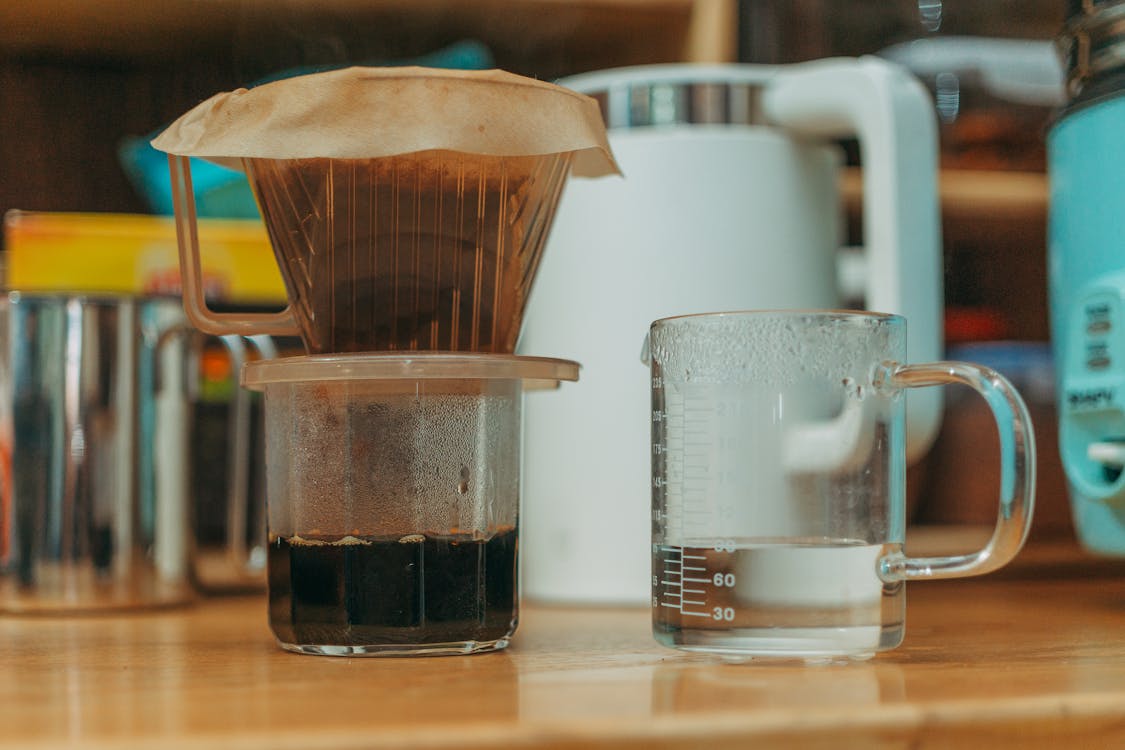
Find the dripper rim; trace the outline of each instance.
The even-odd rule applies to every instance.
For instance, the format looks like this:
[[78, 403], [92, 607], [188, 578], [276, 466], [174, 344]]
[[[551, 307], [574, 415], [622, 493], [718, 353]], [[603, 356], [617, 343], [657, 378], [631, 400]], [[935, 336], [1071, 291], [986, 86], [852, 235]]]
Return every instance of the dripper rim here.
[[240, 384], [252, 390], [263, 390], [267, 385], [326, 381], [402, 380], [482, 380], [511, 379], [527, 381], [577, 381], [580, 365], [573, 360], [508, 354], [413, 351], [409, 352], [376, 352], [306, 355], [251, 362], [243, 366]]

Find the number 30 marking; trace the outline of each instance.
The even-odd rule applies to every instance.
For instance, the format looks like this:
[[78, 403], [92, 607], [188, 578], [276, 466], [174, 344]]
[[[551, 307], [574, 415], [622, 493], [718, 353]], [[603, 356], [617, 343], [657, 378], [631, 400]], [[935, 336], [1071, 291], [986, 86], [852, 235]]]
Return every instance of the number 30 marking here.
[[717, 621], [724, 622], [732, 622], [735, 616], [735, 610], [731, 607], [714, 607], [713, 609], [712, 618]]

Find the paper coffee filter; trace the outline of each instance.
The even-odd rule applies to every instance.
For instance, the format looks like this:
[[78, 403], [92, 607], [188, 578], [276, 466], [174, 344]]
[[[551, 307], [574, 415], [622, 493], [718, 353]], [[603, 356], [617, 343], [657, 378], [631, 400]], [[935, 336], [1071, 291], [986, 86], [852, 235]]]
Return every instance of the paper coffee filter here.
[[179, 118], [151, 142], [155, 148], [173, 154], [202, 158], [241, 170], [243, 158], [286, 159], [322, 158], [343, 159], [370, 159], [433, 150], [441, 150], [498, 156], [527, 156], [572, 152], [572, 174], [591, 178], [620, 172], [609, 147], [600, 111], [594, 99], [562, 87], [502, 71], [469, 71], [405, 67], [383, 68], [353, 67], [274, 81], [251, 89], [239, 89], [214, 95]]

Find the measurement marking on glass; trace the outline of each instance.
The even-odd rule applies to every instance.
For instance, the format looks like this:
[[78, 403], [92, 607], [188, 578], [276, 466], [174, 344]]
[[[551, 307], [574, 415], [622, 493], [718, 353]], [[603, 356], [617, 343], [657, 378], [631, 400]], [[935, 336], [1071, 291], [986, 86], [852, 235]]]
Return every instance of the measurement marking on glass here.
[[654, 482], [654, 518], [660, 529], [656, 572], [666, 566], [664, 574], [653, 577], [654, 601], [664, 609], [678, 610], [681, 620], [692, 618], [730, 624], [736, 619], [737, 609], [728, 605], [716, 606], [715, 596], [727, 602], [727, 592], [735, 589], [735, 574], [727, 571], [725, 557], [715, 557], [715, 553], [734, 553], [734, 542], [716, 536], [719, 529], [729, 527], [732, 515], [726, 494], [737, 473], [723, 469], [730, 453], [742, 446], [737, 435], [728, 435], [724, 418], [730, 416], [731, 404], [711, 397], [707, 389], [688, 385], [672, 388], [662, 381], [664, 402], [658, 431], [654, 430], [654, 441], [664, 441], [652, 452], [662, 460], [658, 483]]

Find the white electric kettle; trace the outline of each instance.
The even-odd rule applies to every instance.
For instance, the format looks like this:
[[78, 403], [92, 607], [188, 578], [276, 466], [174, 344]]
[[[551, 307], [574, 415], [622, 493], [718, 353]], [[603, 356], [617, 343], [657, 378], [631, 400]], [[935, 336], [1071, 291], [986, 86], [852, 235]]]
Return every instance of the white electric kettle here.
[[[523, 594], [540, 600], [619, 603], [648, 601], [650, 579], [650, 388], [638, 355], [649, 324], [657, 318], [690, 313], [767, 308], [832, 308], [860, 295], [867, 309], [906, 316], [910, 360], [931, 361], [940, 358], [942, 305], [939, 212], [936, 195], [937, 134], [930, 95], [904, 69], [875, 58], [825, 60], [788, 66], [642, 66], [581, 75], [559, 83], [598, 99], [609, 128], [609, 141], [626, 177], [567, 185], [527, 308], [519, 352], [574, 358], [583, 364], [582, 383], [548, 399], [529, 394], [525, 403]], [[858, 137], [863, 168], [864, 251], [857, 290], [842, 289], [837, 268], [844, 223], [838, 184], [843, 153], [832, 139]], [[916, 460], [930, 445], [939, 423], [940, 394], [931, 388], [908, 397], [907, 460]]]

